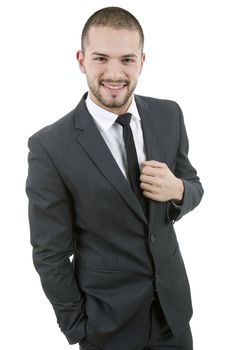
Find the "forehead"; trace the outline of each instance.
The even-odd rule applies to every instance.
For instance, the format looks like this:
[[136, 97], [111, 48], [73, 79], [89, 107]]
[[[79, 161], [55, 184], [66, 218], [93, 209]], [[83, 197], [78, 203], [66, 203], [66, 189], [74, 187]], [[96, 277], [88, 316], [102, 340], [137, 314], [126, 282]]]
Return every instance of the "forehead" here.
[[114, 54], [115, 53], [124, 55], [130, 52], [137, 52], [141, 50], [140, 36], [137, 30], [120, 29], [116, 29], [109, 27], [96, 27], [92, 26], [88, 33], [88, 39], [86, 47], [86, 50], [93, 52], [99, 52], [108, 54], [109, 52]]

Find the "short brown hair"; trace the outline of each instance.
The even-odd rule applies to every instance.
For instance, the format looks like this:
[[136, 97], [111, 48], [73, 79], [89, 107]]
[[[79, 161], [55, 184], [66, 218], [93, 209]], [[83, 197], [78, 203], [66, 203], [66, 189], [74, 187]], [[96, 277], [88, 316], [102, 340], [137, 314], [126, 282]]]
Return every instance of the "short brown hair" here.
[[102, 26], [111, 27], [115, 29], [120, 29], [137, 30], [140, 36], [140, 40], [143, 51], [144, 41], [144, 36], [142, 28], [139, 22], [131, 13], [124, 9], [119, 7], [106, 7], [95, 12], [87, 21], [84, 26], [81, 37], [81, 43], [82, 51], [84, 52], [86, 43], [88, 39], [88, 33], [91, 26], [97, 26], [95, 27]]

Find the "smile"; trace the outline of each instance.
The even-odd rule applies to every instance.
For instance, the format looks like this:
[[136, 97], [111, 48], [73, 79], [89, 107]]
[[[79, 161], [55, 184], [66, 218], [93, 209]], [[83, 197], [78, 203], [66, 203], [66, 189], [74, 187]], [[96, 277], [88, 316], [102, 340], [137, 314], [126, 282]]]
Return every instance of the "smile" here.
[[105, 83], [101, 83], [102, 86], [110, 90], [115, 91], [123, 89], [127, 84], [126, 83], [122, 84], [123, 83], [119, 84], [115, 84]]

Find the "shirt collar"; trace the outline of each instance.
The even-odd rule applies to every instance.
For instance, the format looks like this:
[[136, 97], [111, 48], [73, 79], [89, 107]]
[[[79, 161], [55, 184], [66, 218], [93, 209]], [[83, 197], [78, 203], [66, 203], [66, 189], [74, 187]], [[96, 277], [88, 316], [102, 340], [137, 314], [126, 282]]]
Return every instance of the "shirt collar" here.
[[[86, 105], [89, 112], [92, 116], [96, 122], [99, 128], [106, 132], [107, 131], [111, 128], [118, 116], [117, 114], [108, 111], [94, 103], [91, 99], [89, 93], [86, 99]], [[131, 104], [127, 111], [128, 112], [132, 114], [132, 118], [136, 121], [140, 121], [141, 119], [139, 115], [134, 96], [133, 96]]]

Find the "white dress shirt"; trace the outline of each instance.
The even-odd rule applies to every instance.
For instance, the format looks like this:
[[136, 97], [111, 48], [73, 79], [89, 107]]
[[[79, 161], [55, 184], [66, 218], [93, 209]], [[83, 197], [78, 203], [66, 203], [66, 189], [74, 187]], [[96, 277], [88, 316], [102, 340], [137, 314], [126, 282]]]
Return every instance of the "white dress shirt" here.
[[[123, 127], [114, 121], [117, 119], [118, 115], [108, 111], [104, 109], [97, 105], [93, 102], [88, 94], [86, 101], [86, 105], [89, 112], [94, 119], [94, 121], [104, 140], [110, 150], [118, 165], [125, 177], [129, 180], [128, 174], [126, 153], [123, 136]], [[137, 153], [138, 161], [140, 170], [142, 166], [142, 162], [146, 160], [145, 148], [142, 129], [141, 124], [141, 119], [139, 115], [134, 97], [133, 96], [132, 102], [127, 112], [132, 114], [130, 125], [133, 135], [135, 145]]]

